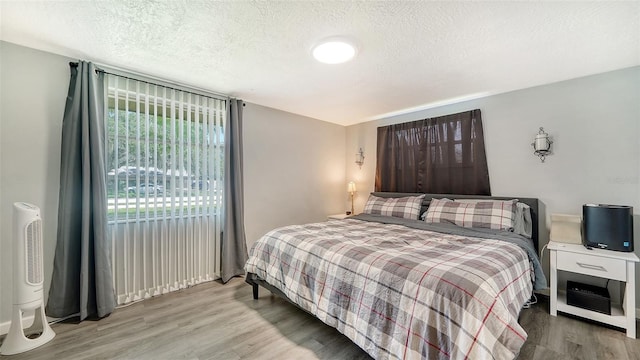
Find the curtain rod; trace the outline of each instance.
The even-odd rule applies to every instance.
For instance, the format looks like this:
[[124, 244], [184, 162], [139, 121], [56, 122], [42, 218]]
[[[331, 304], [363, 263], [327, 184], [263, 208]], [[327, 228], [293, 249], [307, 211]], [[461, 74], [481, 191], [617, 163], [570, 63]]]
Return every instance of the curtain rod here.
[[[130, 80], [137, 81], [156, 86], [161, 86], [172, 90], [181, 91], [197, 92], [209, 97], [221, 98], [224, 100], [228, 100], [233, 99], [228, 95], [218, 93], [195, 87], [161, 79], [156, 78], [152, 76], [114, 68], [110, 66], [98, 64], [93, 62], [96, 66], [96, 73], [102, 73], [121, 77]], [[161, 83], [156, 83], [152, 81], [136, 78], [130, 76], [138, 76], [161, 82]], [[111, 68], [120, 73], [111, 72], [104, 69], [102, 67]], [[78, 62], [70, 62], [69, 65], [73, 67], [78, 67]], [[166, 85], [162, 84], [163, 82], [170, 85]], [[177, 86], [179, 87], [172, 87]]]

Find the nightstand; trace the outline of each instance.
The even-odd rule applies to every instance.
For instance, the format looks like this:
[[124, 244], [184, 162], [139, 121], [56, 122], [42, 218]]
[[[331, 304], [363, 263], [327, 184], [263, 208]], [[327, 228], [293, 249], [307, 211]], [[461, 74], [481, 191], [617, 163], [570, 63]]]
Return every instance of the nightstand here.
[[340, 214], [329, 215], [328, 218], [327, 216], [328, 220], [340, 220], [345, 219], [351, 216], [344, 213]]
[[[550, 314], [556, 317], [558, 311], [593, 320], [626, 329], [627, 337], [636, 338], [635, 300], [635, 263], [640, 261], [634, 253], [595, 249], [589, 250], [582, 245], [562, 243], [550, 241], [548, 245], [550, 252]], [[574, 306], [568, 305], [566, 299], [566, 292], [558, 289], [558, 271], [563, 271], [607, 279], [620, 281], [625, 290], [622, 305], [611, 303], [611, 315], [605, 314]]]

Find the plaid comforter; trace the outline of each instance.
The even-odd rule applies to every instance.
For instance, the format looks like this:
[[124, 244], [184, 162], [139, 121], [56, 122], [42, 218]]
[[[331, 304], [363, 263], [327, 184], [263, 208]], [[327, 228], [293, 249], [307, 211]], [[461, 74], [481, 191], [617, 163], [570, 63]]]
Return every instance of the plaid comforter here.
[[279, 289], [293, 302], [344, 334], [376, 359], [494, 359], [510, 359], [516, 356], [528, 336], [517, 321], [521, 307], [531, 295], [533, 271], [528, 256], [519, 246], [502, 241], [445, 234], [397, 225], [349, 219], [312, 224], [289, 226], [271, 231], [254, 244], [245, 269]]

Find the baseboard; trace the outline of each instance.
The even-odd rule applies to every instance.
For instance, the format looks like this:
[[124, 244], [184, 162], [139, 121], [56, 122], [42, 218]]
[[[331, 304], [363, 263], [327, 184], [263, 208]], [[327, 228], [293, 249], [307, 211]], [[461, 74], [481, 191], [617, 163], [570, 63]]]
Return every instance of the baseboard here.
[[[10, 328], [11, 322], [12, 321], [8, 321], [6, 322], [0, 323], [0, 336], [8, 333]], [[34, 320], [35, 315], [29, 315], [31, 316], [27, 316], [23, 317], [23, 329], [28, 327], [32, 325]]]
[[544, 290], [539, 292], [537, 291], [535, 291], [534, 294], [537, 298], [542, 300], [549, 301], [550, 297], [550, 295], [548, 291], [546, 293]]

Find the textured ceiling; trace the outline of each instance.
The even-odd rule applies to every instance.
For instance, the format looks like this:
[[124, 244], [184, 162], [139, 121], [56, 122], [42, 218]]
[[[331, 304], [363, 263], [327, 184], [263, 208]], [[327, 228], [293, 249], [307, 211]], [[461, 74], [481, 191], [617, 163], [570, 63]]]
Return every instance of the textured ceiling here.
[[[532, 2], [298, 1], [294, 2], [252, 1], [115, 1], [0, 1], [0, 38], [6, 41], [63, 55], [114, 66], [238, 97], [251, 102], [335, 123], [348, 125], [411, 109], [503, 92], [632, 66], [640, 65], [640, 2]], [[310, 56], [311, 46], [329, 36], [346, 36], [358, 45], [358, 56], [347, 64], [333, 65], [319, 64]]]

